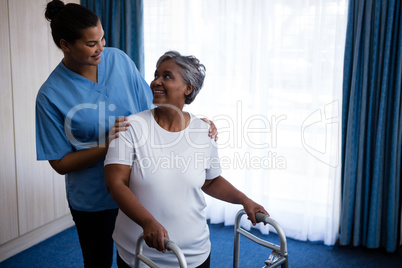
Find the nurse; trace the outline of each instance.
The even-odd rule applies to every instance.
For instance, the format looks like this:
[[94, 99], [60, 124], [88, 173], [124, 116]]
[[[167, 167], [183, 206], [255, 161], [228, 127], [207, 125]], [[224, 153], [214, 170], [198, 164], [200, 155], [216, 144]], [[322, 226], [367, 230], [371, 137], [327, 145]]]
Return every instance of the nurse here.
[[38, 160], [48, 160], [51, 166], [60, 174], [65, 174], [67, 198], [71, 213], [77, 229], [84, 260], [85, 267], [111, 267], [113, 258], [113, 233], [118, 207], [105, 188], [103, 164], [109, 142], [117, 136], [117, 132], [126, 130], [129, 125], [124, 117], [151, 108], [153, 98], [149, 87], [138, 71], [133, 61], [121, 50], [105, 47], [104, 31], [97, 15], [85, 7], [75, 4], [65, 4], [59, 0], [48, 2], [45, 14], [46, 19], [50, 21], [52, 36], [56, 45], [62, 50], [64, 57], [41, 87], [37, 95], [36, 104], [36, 143]]

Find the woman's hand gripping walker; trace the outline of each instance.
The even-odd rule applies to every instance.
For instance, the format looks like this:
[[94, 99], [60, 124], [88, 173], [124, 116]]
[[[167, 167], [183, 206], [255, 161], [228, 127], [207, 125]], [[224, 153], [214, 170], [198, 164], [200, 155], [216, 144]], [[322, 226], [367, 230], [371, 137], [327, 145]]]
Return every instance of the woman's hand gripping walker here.
[[[139, 267], [140, 261], [141, 261], [148, 265], [149, 267], [154, 268], [158, 268], [158, 266], [151, 260], [144, 255], [142, 254], [144, 241], [144, 235], [142, 234], [137, 238], [135, 263], [134, 267]], [[187, 268], [187, 263], [183, 253], [179, 247], [172, 241], [166, 238], [164, 238], [165, 248], [174, 252], [178, 260], [180, 268]]]

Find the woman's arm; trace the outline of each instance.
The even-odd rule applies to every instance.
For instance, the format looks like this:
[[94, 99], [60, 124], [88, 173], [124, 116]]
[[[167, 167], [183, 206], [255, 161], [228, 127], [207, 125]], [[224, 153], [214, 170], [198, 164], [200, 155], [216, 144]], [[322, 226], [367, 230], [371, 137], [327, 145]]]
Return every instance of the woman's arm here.
[[267, 211], [265, 210], [263, 206], [259, 205], [249, 198], [243, 193], [237, 189], [225, 179], [221, 175], [216, 178], [211, 180], [206, 180], [202, 188], [204, 192], [213, 197], [221, 200], [235, 204], [242, 204], [247, 214], [249, 219], [254, 225], [257, 223], [255, 217], [255, 212], [261, 212], [265, 214], [269, 215]]
[[165, 252], [164, 237], [169, 238], [168, 233], [164, 227], [155, 219], [147, 209], [143, 207], [132, 191], [128, 188], [129, 179], [131, 171], [131, 167], [126, 165], [114, 164], [105, 165], [105, 183], [107, 189], [121, 210], [131, 219], [143, 228], [144, 234], [144, 239], [148, 246], [156, 248], [157, 250]]
[[103, 143], [99, 145], [92, 148], [82, 150], [70, 153], [66, 155], [61, 159], [57, 160], [48, 160], [53, 169], [58, 173], [62, 175], [87, 168], [104, 158], [106, 154], [107, 150], [107, 146]]
[[115, 138], [118, 137], [118, 132], [127, 130], [127, 128], [130, 124], [126, 122], [127, 118], [125, 117], [116, 119], [115, 123], [109, 132], [108, 141], [91, 148], [78, 151], [70, 153], [66, 155], [62, 158], [58, 160], [49, 160], [50, 164], [55, 171], [62, 175], [75, 171], [81, 170], [89, 167], [104, 158], [107, 152], [109, 143]]

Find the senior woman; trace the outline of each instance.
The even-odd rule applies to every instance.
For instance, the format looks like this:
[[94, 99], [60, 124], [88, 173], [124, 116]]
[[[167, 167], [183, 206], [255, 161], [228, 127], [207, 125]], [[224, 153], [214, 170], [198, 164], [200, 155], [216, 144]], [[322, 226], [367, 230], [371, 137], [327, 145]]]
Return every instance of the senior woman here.
[[208, 138], [208, 124], [189, 113], [183, 111], [184, 104], [191, 104], [202, 87], [205, 75], [205, 67], [194, 56], [183, 56], [174, 51], [168, 51], [158, 60], [154, 78], [150, 85], [154, 98], [155, 109], [142, 112], [128, 117], [130, 125], [128, 130], [120, 135], [109, 147], [105, 162], [105, 178], [107, 189], [120, 208], [117, 218], [113, 236], [118, 251], [117, 262], [119, 267], [130, 267], [134, 266], [136, 240], [143, 231], [145, 241], [148, 247], [144, 247], [144, 254], [160, 266], [165, 267], [177, 266], [177, 260], [173, 252], [165, 252], [164, 237], [172, 240], [182, 249], [189, 267], [209, 267], [211, 246], [209, 238], [209, 230], [206, 221], [204, 192], [218, 199], [237, 204], [242, 204], [253, 224], [256, 224], [255, 213], [260, 212], [268, 214], [264, 208], [250, 199], [224, 179], [221, 175], [216, 142]]

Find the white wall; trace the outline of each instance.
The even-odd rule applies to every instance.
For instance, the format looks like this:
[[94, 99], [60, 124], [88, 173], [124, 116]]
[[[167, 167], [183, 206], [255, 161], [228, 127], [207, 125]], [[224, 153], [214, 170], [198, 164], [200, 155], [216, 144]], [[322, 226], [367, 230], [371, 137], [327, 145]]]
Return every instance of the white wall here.
[[[54, 44], [51, 37], [49, 23], [43, 15], [47, 0], [0, 0], [0, 117], [0, 216], [0, 261], [4, 260], [29, 247], [73, 225], [67, 204], [65, 194], [64, 178], [53, 171], [47, 161], [36, 161], [35, 136], [35, 99], [38, 90], [52, 70], [62, 60], [62, 54]], [[79, 0], [63, 2], [75, 2], [79, 4]]]

